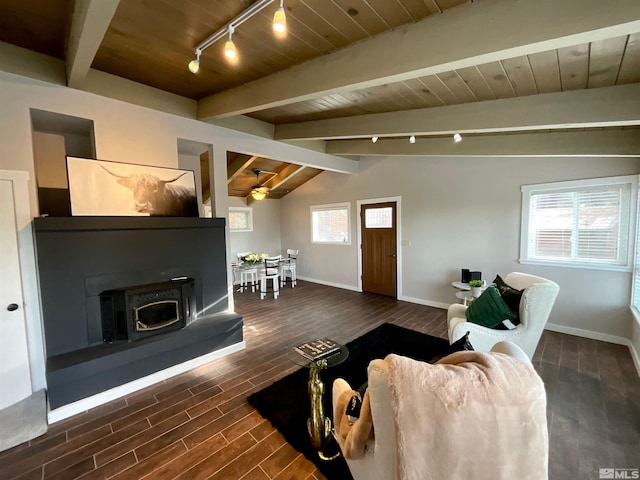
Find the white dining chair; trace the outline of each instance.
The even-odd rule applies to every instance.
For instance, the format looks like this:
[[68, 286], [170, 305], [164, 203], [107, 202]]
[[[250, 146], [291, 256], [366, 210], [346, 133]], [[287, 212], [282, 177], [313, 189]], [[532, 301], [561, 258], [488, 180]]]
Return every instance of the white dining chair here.
[[280, 267], [281, 255], [271, 257], [264, 258], [264, 267], [260, 273], [260, 298], [263, 300], [268, 292], [268, 280], [272, 280], [272, 290], [274, 295], [274, 299], [277, 299], [279, 295], [280, 279]]
[[240, 277], [240, 286], [239, 291], [242, 292], [250, 288], [246, 285], [249, 283], [253, 292], [255, 292], [258, 282], [258, 277], [259, 263], [252, 266], [245, 264], [241, 264], [243, 258], [251, 252], [242, 252], [237, 254], [238, 262], [238, 270]]
[[284, 287], [286, 283], [287, 279], [287, 271], [291, 279], [291, 285], [293, 289], [296, 285], [297, 281], [296, 270], [296, 263], [299, 250], [295, 249], [287, 249], [287, 257], [283, 258], [280, 264], [280, 278], [281, 286]]

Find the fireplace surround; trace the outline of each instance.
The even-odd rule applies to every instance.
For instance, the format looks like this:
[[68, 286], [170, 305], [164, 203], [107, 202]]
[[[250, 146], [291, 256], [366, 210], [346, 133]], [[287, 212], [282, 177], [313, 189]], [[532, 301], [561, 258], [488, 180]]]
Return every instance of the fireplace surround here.
[[[55, 409], [196, 358], [242, 342], [242, 317], [228, 310], [228, 295], [225, 226], [225, 219], [172, 217], [37, 217], [33, 222], [47, 358], [46, 365], [47, 389], [50, 408]], [[128, 330], [125, 338], [120, 334], [106, 343], [101, 312], [101, 295], [120, 295], [120, 299], [143, 285], [168, 284], [189, 297], [188, 305], [181, 304], [184, 323], [161, 333], [139, 336]]]

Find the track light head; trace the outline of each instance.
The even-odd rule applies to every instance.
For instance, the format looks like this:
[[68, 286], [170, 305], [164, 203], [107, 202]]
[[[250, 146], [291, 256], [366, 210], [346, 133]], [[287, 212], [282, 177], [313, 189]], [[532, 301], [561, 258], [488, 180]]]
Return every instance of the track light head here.
[[411, 144], [415, 144], [416, 140], [415, 135], [411, 135], [409, 139], [409, 141]]
[[194, 74], [198, 72], [199, 70], [199, 60], [197, 59], [195, 59], [190, 62], [189, 61], [188, 67], [189, 71]]
[[237, 52], [234, 42], [232, 40], [228, 40], [225, 44], [224, 49], [224, 54], [228, 59], [232, 60], [236, 58]]
[[236, 58], [237, 53], [235, 45], [232, 39], [233, 34], [235, 30], [231, 24], [228, 30], [228, 39], [224, 46], [224, 54], [228, 59], [232, 60]]
[[455, 133], [453, 137], [454, 141], [454, 142], [458, 143], [458, 142], [462, 141], [462, 138], [460, 134], [459, 133]]
[[373, 136], [371, 139], [372, 143], [374, 143], [375, 144], [378, 140], [378, 136]]
[[274, 31], [279, 34], [282, 34], [286, 32], [286, 15], [283, 6], [283, 0], [281, 0], [279, 8], [276, 11], [274, 15], [273, 20], [272, 26]]
[[201, 50], [197, 49], [196, 48], [195, 54], [196, 52], [196, 58], [190, 62], [189, 61], [188, 67], [189, 71], [194, 74], [198, 72], [199, 70], [199, 61], [201, 53]]

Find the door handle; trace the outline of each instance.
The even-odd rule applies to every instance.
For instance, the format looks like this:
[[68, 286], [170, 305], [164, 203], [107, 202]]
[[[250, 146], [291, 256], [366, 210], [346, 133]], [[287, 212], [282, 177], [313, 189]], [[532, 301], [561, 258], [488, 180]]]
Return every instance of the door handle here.
[[19, 308], [18, 304], [14, 303], [12, 303], [7, 306], [7, 310], [11, 312], [17, 310]]
[[391, 255], [392, 258], [396, 258], [397, 255], [395, 253]]

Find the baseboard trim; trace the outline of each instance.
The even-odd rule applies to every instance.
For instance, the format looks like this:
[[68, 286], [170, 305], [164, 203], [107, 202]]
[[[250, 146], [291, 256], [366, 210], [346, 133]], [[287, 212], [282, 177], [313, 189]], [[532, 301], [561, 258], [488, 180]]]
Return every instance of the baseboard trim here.
[[630, 342], [629, 340], [623, 337], [601, 333], [583, 329], [555, 324], [547, 323], [544, 328], [548, 330], [572, 335], [621, 345], [629, 346]]
[[606, 342], [626, 346], [628, 347], [638, 375], [640, 376], [640, 357], [632, 341], [629, 339], [623, 337], [590, 331], [588, 330], [547, 323], [544, 329], [552, 331]]
[[447, 310], [450, 305], [449, 303], [436, 302], [414, 297], [400, 296], [402, 297], [398, 297], [398, 300], [406, 301], [412, 303], [433, 307]]
[[324, 285], [344, 289], [358, 292], [362, 291], [355, 286], [325, 281], [307, 277], [299, 276], [298, 274], [297, 278], [301, 280], [310, 282]]
[[246, 348], [246, 343], [243, 341], [179, 364], [108, 390], [77, 401], [50, 411], [47, 416], [49, 425], [59, 421], [139, 390], [146, 387], [205, 364], [214, 360]]

